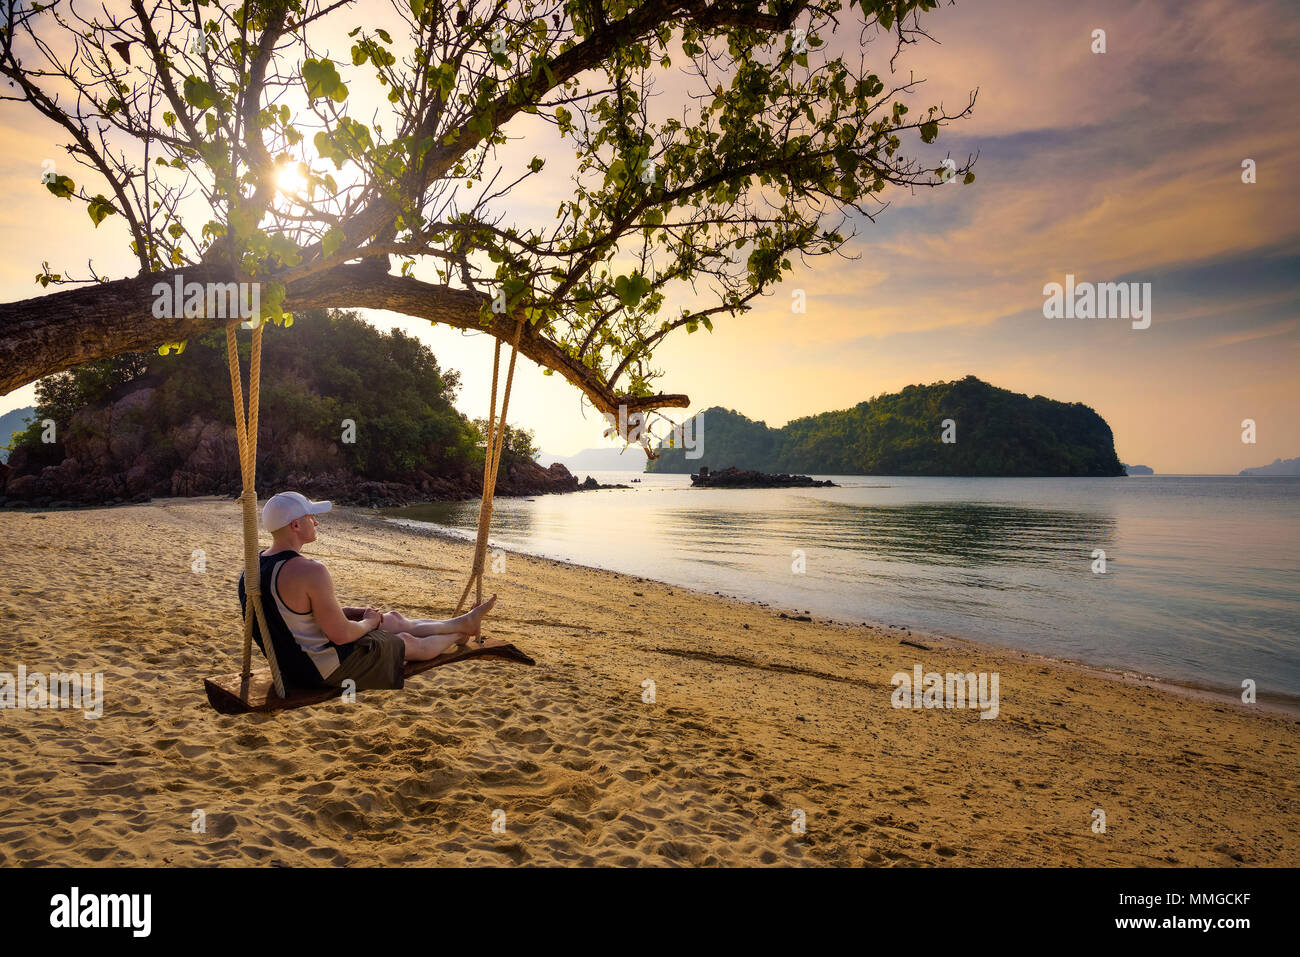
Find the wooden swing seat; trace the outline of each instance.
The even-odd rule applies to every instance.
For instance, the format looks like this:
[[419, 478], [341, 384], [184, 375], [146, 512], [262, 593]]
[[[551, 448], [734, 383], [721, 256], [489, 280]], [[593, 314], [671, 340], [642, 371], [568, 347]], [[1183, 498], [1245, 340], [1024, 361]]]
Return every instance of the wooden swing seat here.
[[[217, 712], [228, 715], [271, 712], [313, 705], [341, 696], [342, 688], [300, 688], [286, 687], [288, 697], [282, 698], [276, 693], [269, 667], [253, 670], [246, 685], [239, 672], [203, 679], [208, 701]], [[535, 665], [536, 661], [512, 644], [499, 639], [485, 639], [481, 645], [472, 645], [430, 660], [407, 662], [404, 671], [406, 679], [433, 668], [472, 658], [492, 657], [527, 665]]]

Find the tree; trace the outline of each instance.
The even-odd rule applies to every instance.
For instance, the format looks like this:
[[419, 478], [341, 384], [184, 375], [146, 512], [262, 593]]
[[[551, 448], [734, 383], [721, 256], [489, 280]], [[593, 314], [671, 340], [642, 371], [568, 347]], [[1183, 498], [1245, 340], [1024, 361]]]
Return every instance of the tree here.
[[117, 388], [144, 375], [147, 371], [150, 357], [148, 353], [123, 353], [109, 358], [97, 359], [75, 368], [41, 380], [36, 387], [36, 419], [50, 418], [66, 424], [76, 410], [102, 400]]
[[[533, 461], [541, 454], [535, 443], [534, 431], [506, 424], [502, 446], [502, 462], [516, 462]], [[486, 449], [487, 418], [476, 418], [471, 421], [476, 433], [476, 442], [481, 449]], [[484, 453], [480, 451], [480, 460]]]
[[[970, 112], [975, 95], [953, 116], [935, 106], [913, 117], [903, 100], [916, 84], [887, 89], [877, 75], [824, 51], [826, 38], [844, 26], [898, 54], [925, 34], [919, 20], [938, 0], [680, 0], [526, 0], [515, 2], [397, 0], [382, 15], [343, 0], [249, 0], [228, 9], [206, 0], [126, 0], [115, 8], [74, 0], [25, 4], [4, 0], [0, 68], [10, 92], [58, 128], [78, 169], [44, 171], [45, 186], [56, 200], [84, 203], [92, 226], [122, 235], [140, 267], [133, 278], [73, 277], [43, 265], [38, 283], [78, 287], [0, 306], [0, 392], [96, 358], [175, 345], [231, 322], [200, 304], [160, 310], [158, 293], [181, 276], [184, 284], [258, 283], [263, 321], [311, 308], [380, 308], [520, 342], [520, 352], [577, 385], [602, 412], [687, 407], [687, 395], [654, 393], [653, 351], [671, 333], [711, 329], [714, 316], [743, 314], [801, 258], [837, 253], [852, 233], [841, 233], [854, 211], [871, 217], [884, 207], [888, 189], [939, 185], [955, 174], [972, 181], [971, 160], [934, 165], [904, 154], [904, 135], [932, 144], [943, 125]], [[508, 140], [509, 131], [529, 116], [552, 125], [577, 154], [573, 198], [562, 199], [549, 226], [509, 222], [496, 205], [548, 162]], [[673, 72], [692, 87], [681, 116], [652, 116], [654, 81]], [[665, 316], [667, 305], [708, 283], [708, 302]], [[353, 27], [343, 63], [317, 42]], [[369, 96], [386, 104], [387, 116], [354, 107]]]

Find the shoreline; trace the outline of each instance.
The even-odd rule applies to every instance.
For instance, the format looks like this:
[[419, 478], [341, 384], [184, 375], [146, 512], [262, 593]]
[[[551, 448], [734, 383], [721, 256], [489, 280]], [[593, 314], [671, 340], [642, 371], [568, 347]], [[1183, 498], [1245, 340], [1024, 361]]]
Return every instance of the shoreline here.
[[[0, 644], [0, 671], [102, 673], [103, 715], [89, 720], [70, 708], [0, 708], [0, 866], [408, 866], [902, 866], [1041, 867], [1294, 866], [1300, 862], [1300, 736], [1295, 719], [1129, 684], [955, 640], [924, 651], [901, 644], [902, 632], [779, 618], [779, 610], [631, 575], [511, 552], [483, 584], [500, 598], [483, 633], [513, 642], [537, 661], [534, 667], [483, 659], [425, 671], [404, 688], [267, 715], [224, 716], [208, 708], [201, 679], [237, 670], [242, 641], [234, 585], [243, 564], [238, 502], [212, 497], [80, 512], [9, 513], [0, 519], [0, 612], [16, 623]], [[469, 576], [473, 543], [393, 523], [371, 509], [338, 507], [303, 553], [328, 564], [342, 604], [375, 604], [420, 617], [446, 618]], [[1000, 673], [996, 718], [980, 706], [907, 707], [894, 702], [892, 676], [920, 665], [928, 671]], [[206, 831], [191, 829], [195, 808], [205, 811]]]
[[[1022, 649], [959, 635], [882, 622], [844, 619], [818, 613], [813, 619], [836, 627], [872, 630], [887, 634], [899, 633], [924, 642], [968, 645], [976, 649], [1016, 656], [1138, 687], [1162, 690], [1191, 699], [1235, 706], [1247, 713], [1252, 706], [1244, 706], [1237, 688], [1192, 681]], [[416, 520], [382, 515], [384, 511], [395, 506], [339, 505], [334, 508], [357, 520], [402, 528], [412, 534], [418, 534], [455, 544], [473, 543], [474, 536], [436, 527]], [[565, 559], [502, 547], [506, 553], [554, 562], [576, 569], [596, 570], [685, 590], [704, 597], [724, 599], [759, 608], [799, 615], [803, 610], [774, 605], [754, 599], [699, 590], [689, 586]], [[144, 503], [123, 502], [113, 505], [75, 505], [59, 508], [12, 507], [0, 510], [0, 515], [102, 511], [162, 503], [211, 500], [237, 502], [233, 497], [214, 495], [154, 498]], [[1257, 698], [1253, 709], [1300, 719], [1300, 696], [1266, 691], [1267, 698]], [[538, 494], [563, 494], [559, 493], [530, 493], [497, 497], [531, 499]], [[1169, 477], [1252, 477], [1248, 476], [1177, 475], [1170, 473]], [[1297, 478], [1293, 476], [1261, 476], [1267, 478]], [[475, 499], [468, 498], [451, 504], [463, 504]], [[439, 501], [418, 504], [450, 504]], [[1152, 476], [1124, 476], [1142, 478]]]
[[[976, 649], [1020, 657], [1134, 686], [1162, 690], [1192, 699], [1236, 706], [1246, 713], [1252, 709], [1300, 719], [1300, 697], [1269, 691], [1250, 706], [1241, 701], [1239, 689], [1184, 680], [1022, 649], [958, 635], [859, 619], [849, 620], [830, 615], [810, 613], [813, 621], [850, 629], [868, 629], [891, 635], [896, 633], [933, 645], [968, 645]], [[743, 597], [696, 589], [686, 585], [547, 555], [498, 546], [504, 552], [558, 563], [576, 569], [597, 570], [684, 590], [703, 597], [718, 598], [790, 615], [803, 615], [804, 611]], [[367, 509], [357, 506], [339, 506], [352, 510], [358, 521], [374, 520], [451, 543], [473, 543], [474, 536], [437, 527], [417, 520], [383, 515], [381, 509]], [[808, 624], [791, 618], [795, 623]]]

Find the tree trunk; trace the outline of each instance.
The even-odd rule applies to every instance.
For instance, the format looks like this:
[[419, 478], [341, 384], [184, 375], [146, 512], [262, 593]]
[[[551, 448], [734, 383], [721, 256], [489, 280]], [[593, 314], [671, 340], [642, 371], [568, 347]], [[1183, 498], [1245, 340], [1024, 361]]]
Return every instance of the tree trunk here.
[[[188, 266], [183, 269], [91, 285], [0, 306], [0, 396], [37, 379], [99, 359], [123, 353], [149, 351], [164, 343], [191, 339], [231, 323], [224, 317], [161, 318], [154, 315], [155, 285], [172, 284], [181, 276], [186, 283], [235, 282], [227, 270], [213, 266]], [[482, 330], [508, 343], [514, 341], [515, 319], [496, 315], [488, 328], [479, 324], [482, 295], [388, 274], [383, 268], [365, 264], [340, 266], [299, 280], [288, 287], [283, 308], [289, 312], [318, 308], [387, 310], [459, 328]], [[527, 325], [519, 343], [519, 352], [546, 368], [555, 370], [587, 394], [599, 411], [617, 414], [620, 404], [630, 412], [663, 407], [688, 408], [688, 395], [624, 396], [609, 389], [595, 372]]]

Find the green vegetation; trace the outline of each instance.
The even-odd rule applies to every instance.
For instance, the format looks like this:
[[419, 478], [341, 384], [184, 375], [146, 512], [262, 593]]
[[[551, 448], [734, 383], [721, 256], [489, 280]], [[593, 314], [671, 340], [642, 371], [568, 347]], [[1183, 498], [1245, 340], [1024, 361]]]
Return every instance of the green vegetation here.
[[[315, 311], [297, 315], [291, 328], [266, 327], [264, 332], [258, 460], [259, 486], [276, 484], [290, 469], [308, 466], [329, 451], [329, 463], [358, 479], [398, 481], [412, 477], [417, 470], [437, 477], [482, 470], [484, 421], [471, 422], [451, 405], [461, 381], [457, 372], [441, 369], [428, 346], [396, 329], [384, 335], [352, 313]], [[234, 426], [224, 331], [194, 339], [180, 355], [128, 354], [97, 361], [38, 382], [35, 419], [25, 432], [15, 434], [14, 449], [23, 448], [28, 468], [61, 463], [69, 437], [101, 438], [111, 447], [129, 432], [141, 431], [150, 471], [163, 474], [183, 464], [178, 438], [193, 419]], [[145, 388], [153, 389], [147, 400], [111, 417], [111, 435], [84, 436], [87, 430], [102, 429], [103, 417], [85, 414]], [[509, 428], [502, 467], [514, 460], [530, 460], [537, 454], [530, 431]], [[242, 384], [247, 393], [249, 334], [239, 333]], [[43, 444], [39, 423], [47, 417], [55, 420], [59, 443]], [[355, 423], [355, 442], [343, 441], [346, 419]]]
[[[794, 420], [778, 430], [729, 410], [715, 407], [703, 412], [703, 458], [687, 460], [682, 449], [661, 448], [660, 458], [647, 464], [648, 472], [697, 472], [701, 466], [824, 475], [848, 474], [958, 476], [1115, 476], [1125, 474], [1115, 453], [1112, 432], [1104, 419], [1088, 406], [1014, 393], [969, 376], [959, 381], [909, 386], [898, 393], [879, 396], [852, 408]], [[945, 419], [955, 420], [955, 443], [941, 442]]]

